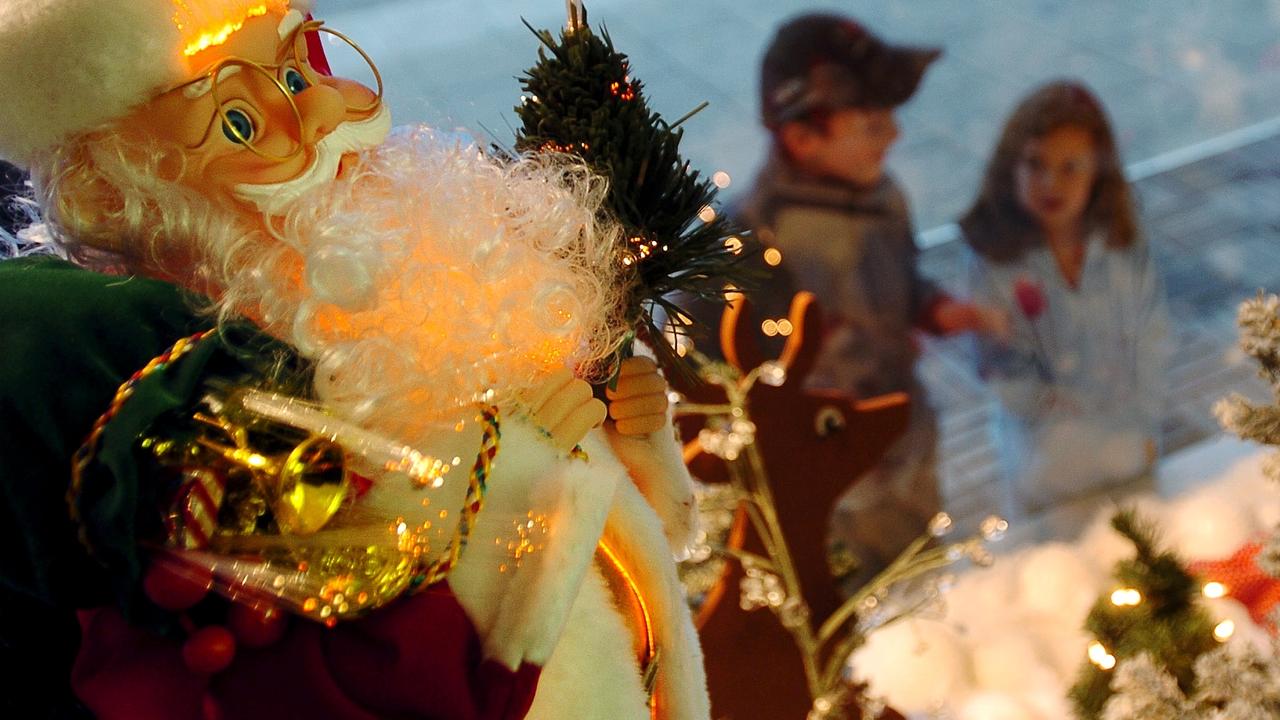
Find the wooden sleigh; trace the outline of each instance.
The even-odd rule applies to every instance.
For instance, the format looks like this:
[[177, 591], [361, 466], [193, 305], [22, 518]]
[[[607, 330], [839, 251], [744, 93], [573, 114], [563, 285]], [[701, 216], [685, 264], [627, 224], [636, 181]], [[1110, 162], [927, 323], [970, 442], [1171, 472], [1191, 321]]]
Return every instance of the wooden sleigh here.
[[[806, 381], [815, 364], [822, 341], [822, 314], [812, 293], [798, 293], [792, 301], [789, 318], [794, 328], [778, 360], [786, 371], [786, 379], [779, 387], [757, 382], [747, 396], [751, 419], [756, 424], [755, 442], [762, 457], [778, 518], [814, 628], [822, 625], [843, 602], [828, 565], [826, 538], [830, 515], [836, 500], [874, 465], [907, 428], [909, 408], [907, 395], [900, 393], [858, 401], [838, 391], [805, 389]], [[730, 561], [695, 616], [705, 655], [713, 718], [728, 720], [803, 720], [814, 705], [802, 655], [794, 636], [782, 626], [779, 617], [767, 609], [743, 610], [739, 603], [739, 587], [745, 573], [740, 563]], [[720, 337], [724, 358], [743, 375], [765, 362], [748, 302], [738, 299], [723, 314]], [[728, 463], [704, 451], [696, 438], [703, 418], [693, 416], [681, 418], [686, 461], [695, 476], [705, 483], [729, 483]], [[740, 503], [734, 517], [727, 545], [761, 555], [766, 549]], [[713, 385], [679, 388], [693, 404], [726, 403], [726, 391]], [[891, 711], [882, 717], [899, 717]]]

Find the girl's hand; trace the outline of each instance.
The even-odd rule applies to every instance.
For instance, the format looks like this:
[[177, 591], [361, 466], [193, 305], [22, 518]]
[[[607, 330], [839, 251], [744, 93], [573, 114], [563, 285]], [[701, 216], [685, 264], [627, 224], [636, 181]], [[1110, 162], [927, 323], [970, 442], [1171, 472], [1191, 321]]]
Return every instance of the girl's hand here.
[[978, 332], [1000, 340], [1009, 336], [1009, 319], [1007, 313], [997, 308], [953, 300], [947, 300], [939, 304], [934, 312], [934, 323], [945, 336], [962, 332]]
[[569, 368], [563, 368], [548, 376], [537, 388], [521, 395], [521, 401], [527, 409], [532, 420], [545, 435], [554, 447], [561, 452], [568, 452], [580, 443], [589, 430], [600, 425], [606, 417], [606, 406], [599, 400], [594, 398], [591, 386], [587, 382], [574, 377]]
[[1010, 315], [999, 308], [979, 305], [976, 309], [980, 316], [978, 332], [1000, 342], [1007, 342], [1011, 336]]
[[667, 384], [660, 374], [654, 361], [646, 357], [631, 357], [622, 362], [616, 389], [609, 389], [605, 392], [609, 400], [609, 417], [613, 420], [616, 431], [622, 435], [641, 436], [656, 432], [666, 426], [668, 405]]

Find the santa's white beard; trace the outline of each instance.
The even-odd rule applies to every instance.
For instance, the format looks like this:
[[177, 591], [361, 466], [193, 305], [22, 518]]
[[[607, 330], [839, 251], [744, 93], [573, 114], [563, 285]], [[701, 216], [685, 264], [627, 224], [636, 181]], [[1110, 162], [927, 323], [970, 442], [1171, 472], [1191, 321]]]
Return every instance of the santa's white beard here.
[[256, 232], [224, 247], [208, 246], [213, 266], [222, 268], [223, 307], [259, 318], [269, 331], [317, 362], [315, 388], [322, 400], [356, 420], [375, 418], [377, 425], [396, 434], [422, 429], [422, 424], [455, 417], [459, 407], [478, 401], [501, 403], [554, 367], [570, 364], [590, 375], [613, 350], [625, 330], [617, 301], [622, 289], [615, 249], [618, 229], [597, 219], [606, 186], [581, 164], [563, 157], [538, 157], [497, 164], [477, 147], [441, 137], [423, 127], [400, 131], [380, 147], [364, 152], [342, 178], [317, 185], [286, 202], [287, 192], [273, 191], [270, 233]]

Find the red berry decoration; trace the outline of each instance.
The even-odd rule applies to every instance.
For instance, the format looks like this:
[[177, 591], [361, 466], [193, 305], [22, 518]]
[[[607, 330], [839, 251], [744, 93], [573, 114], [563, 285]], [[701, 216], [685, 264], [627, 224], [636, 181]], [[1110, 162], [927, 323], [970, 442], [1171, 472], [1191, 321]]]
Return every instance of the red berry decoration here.
[[287, 628], [289, 618], [286, 612], [272, 606], [258, 607], [234, 603], [229, 612], [228, 623], [237, 641], [246, 647], [257, 648], [268, 646], [279, 641]]
[[173, 611], [180, 611], [188, 609], [202, 600], [212, 587], [212, 575], [208, 570], [190, 565], [179, 564], [171, 560], [157, 559], [148, 568], [143, 582], [144, 590], [149, 599], [162, 608]]
[[183, 645], [182, 654], [185, 663], [189, 669], [198, 674], [213, 674], [225, 669], [230, 665], [235, 655], [236, 641], [231, 632], [223, 626], [208, 626], [195, 631]]

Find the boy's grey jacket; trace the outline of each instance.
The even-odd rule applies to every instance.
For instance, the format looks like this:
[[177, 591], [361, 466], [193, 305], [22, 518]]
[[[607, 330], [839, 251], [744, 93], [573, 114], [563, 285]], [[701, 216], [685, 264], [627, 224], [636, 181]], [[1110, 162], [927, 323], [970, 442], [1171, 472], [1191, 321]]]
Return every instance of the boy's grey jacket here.
[[[817, 296], [828, 318], [826, 343], [810, 384], [815, 386], [834, 387], [868, 397], [888, 392], [916, 390], [913, 369], [918, 352], [912, 328], [932, 329], [927, 321], [942, 292], [917, 272], [917, 250], [905, 195], [888, 175], [875, 188], [861, 188], [833, 180], [799, 174], [775, 154], [762, 169], [751, 192], [736, 210], [737, 217], [756, 231], [759, 240], [783, 252], [783, 268], [789, 276], [773, 284], [772, 295], [787, 293], [782, 287], [811, 291]], [[763, 300], [767, 317], [778, 317], [787, 307], [771, 296]]]
[[832, 544], [849, 552], [858, 569], [842, 581], [849, 590], [858, 587], [888, 565], [925, 527], [941, 506], [936, 475], [937, 423], [921, 385], [915, 381], [914, 366], [918, 351], [912, 330], [928, 317], [943, 294], [917, 272], [917, 253], [905, 196], [890, 178], [866, 190], [831, 180], [801, 176], [775, 156], [762, 170], [739, 215], [766, 243], [782, 250], [782, 268], [788, 272], [760, 295], [767, 317], [780, 317], [793, 290], [808, 290], [818, 296], [827, 318], [823, 350], [809, 381], [810, 386], [833, 388], [865, 398], [899, 390], [911, 394], [911, 420], [907, 432], [890, 448], [879, 464], [841, 498], [830, 519]]

